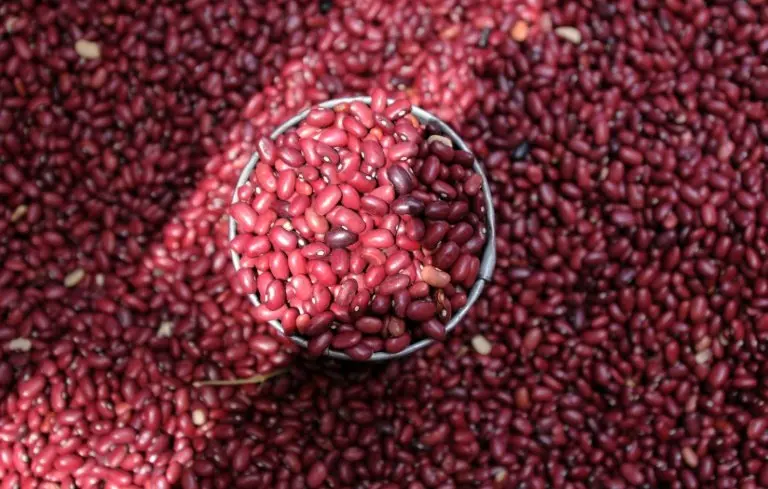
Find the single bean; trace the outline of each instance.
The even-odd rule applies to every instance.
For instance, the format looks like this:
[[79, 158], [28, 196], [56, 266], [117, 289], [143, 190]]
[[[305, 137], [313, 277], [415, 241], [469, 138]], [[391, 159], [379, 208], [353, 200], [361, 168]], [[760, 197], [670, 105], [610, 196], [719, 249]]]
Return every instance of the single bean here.
[[347, 248], [358, 241], [358, 235], [352, 231], [339, 227], [332, 229], [325, 234], [325, 242], [330, 249]]
[[407, 308], [406, 313], [407, 318], [414, 321], [426, 321], [434, 317], [437, 311], [435, 303], [430, 300], [418, 300], [410, 303]]

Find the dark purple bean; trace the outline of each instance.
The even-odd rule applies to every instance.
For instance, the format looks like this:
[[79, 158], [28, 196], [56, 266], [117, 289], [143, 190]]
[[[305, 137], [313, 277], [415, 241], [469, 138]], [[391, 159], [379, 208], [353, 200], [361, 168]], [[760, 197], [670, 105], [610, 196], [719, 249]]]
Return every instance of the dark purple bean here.
[[397, 195], [401, 196], [412, 191], [414, 187], [414, 182], [413, 177], [409, 171], [398, 165], [393, 165], [388, 168], [386, 172], [389, 180], [393, 186]]
[[396, 214], [401, 215], [407, 215], [416, 216], [421, 214], [424, 212], [425, 206], [423, 202], [417, 198], [409, 195], [397, 198], [390, 206], [390, 210]]
[[334, 228], [326, 233], [325, 241], [329, 248], [333, 249], [340, 248], [347, 248], [358, 241], [358, 235], [355, 233], [346, 229], [340, 228]]

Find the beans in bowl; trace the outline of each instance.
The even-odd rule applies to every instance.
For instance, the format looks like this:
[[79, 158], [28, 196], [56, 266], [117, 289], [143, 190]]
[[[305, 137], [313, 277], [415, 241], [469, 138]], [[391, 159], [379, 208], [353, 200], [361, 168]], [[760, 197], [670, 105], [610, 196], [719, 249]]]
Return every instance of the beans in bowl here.
[[343, 351], [353, 359], [364, 360], [377, 351], [400, 352], [416, 338], [444, 339], [446, 323], [467, 300], [467, 290], [476, 282], [486, 238], [481, 175], [473, 171], [474, 155], [454, 147], [450, 138], [432, 133], [411, 112], [411, 103], [403, 96], [390, 101], [382, 89], [371, 93], [371, 105], [358, 101], [339, 103], [332, 108], [314, 107], [298, 126], [272, 140], [263, 137], [258, 144], [259, 159], [247, 183], [236, 190], [238, 200], [229, 211], [237, 223], [237, 234], [230, 245], [241, 257], [241, 268], [235, 276], [235, 287], [242, 293], [256, 293], [262, 302], [257, 314], [261, 320], [279, 319], [286, 333], [307, 337], [309, 354], [319, 355], [329, 347]]

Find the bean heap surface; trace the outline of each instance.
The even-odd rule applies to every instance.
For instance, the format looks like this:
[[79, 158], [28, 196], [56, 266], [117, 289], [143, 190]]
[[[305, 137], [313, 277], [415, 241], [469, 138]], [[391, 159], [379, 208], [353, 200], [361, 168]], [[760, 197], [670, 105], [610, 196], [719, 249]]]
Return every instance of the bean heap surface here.
[[[766, 169], [768, 130], [768, 4], [759, 0], [429, 0], [134, 0], [74, 1], [4, 0], [0, 2], [0, 472], [0, 489], [252, 488], [755, 489], [768, 487], [768, 176]], [[371, 92], [375, 87], [398, 93], [452, 125], [487, 169], [497, 217], [497, 266], [485, 293], [448, 338], [406, 358], [381, 365], [330, 365], [304, 359], [297, 347], [254, 318], [250, 301], [233, 289], [227, 217], [236, 180], [261, 139], [292, 115], [329, 99]]]

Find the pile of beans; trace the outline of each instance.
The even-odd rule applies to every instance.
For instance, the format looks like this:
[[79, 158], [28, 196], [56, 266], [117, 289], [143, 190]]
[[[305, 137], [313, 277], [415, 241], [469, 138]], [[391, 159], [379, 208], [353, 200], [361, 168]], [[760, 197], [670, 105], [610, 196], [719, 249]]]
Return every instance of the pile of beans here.
[[[768, 5], [757, 0], [596, 0], [592, 2], [421, 0], [296, 0], [76, 1], [0, 1], [0, 350], [0, 488], [358, 488], [755, 489], [768, 487], [768, 218], [766, 155], [768, 136]], [[234, 274], [228, 255], [227, 214], [236, 179], [260, 139], [293, 114], [329, 98], [370, 92], [374, 87], [400, 93], [451, 124], [488, 168], [497, 216], [497, 265], [492, 282], [465, 320], [447, 338], [411, 356], [381, 365], [335, 367], [297, 357], [297, 348], [255, 319], [252, 304], [229, 286]]]
[[377, 350], [398, 353], [410, 344], [412, 336], [444, 340], [447, 320], [468, 301], [466, 291], [476, 283], [485, 239], [482, 176], [471, 169], [475, 158], [467, 151], [455, 150], [451, 139], [439, 134], [426, 135], [425, 127], [411, 112], [411, 103], [404, 97], [389, 103], [384, 89], [373, 90], [370, 106], [360, 101], [312, 109], [298, 126], [279, 136], [275, 142], [265, 136], [257, 144], [259, 160], [246, 183], [237, 189], [238, 202], [229, 209], [239, 232], [230, 247], [242, 257], [234, 285], [240, 293], [257, 293], [263, 303], [255, 314], [260, 321], [279, 319], [285, 335], [301, 334], [309, 338], [306, 350], [315, 357], [331, 346], [356, 360], [368, 360]]

